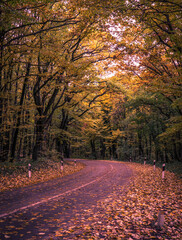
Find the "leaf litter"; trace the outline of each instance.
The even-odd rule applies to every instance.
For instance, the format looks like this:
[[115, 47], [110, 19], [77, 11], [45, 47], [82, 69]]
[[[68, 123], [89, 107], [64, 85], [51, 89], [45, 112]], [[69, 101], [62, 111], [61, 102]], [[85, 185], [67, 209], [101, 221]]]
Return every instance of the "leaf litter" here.
[[25, 186], [47, 181], [53, 179], [65, 176], [81, 170], [84, 166], [85, 165], [79, 162], [75, 163], [71, 161], [65, 161], [64, 164], [64, 168], [62, 172], [61, 167], [61, 166], [60, 162], [51, 160], [47, 161], [43, 160], [45, 161], [40, 162], [38, 166], [34, 167], [32, 167], [32, 171], [31, 178], [29, 178], [28, 173], [28, 168], [22, 167], [21, 169], [15, 168], [13, 170], [11, 174], [0, 173], [0, 192], [2, 192], [10, 189], [17, 188]]
[[[166, 171], [164, 180], [162, 180], [162, 171], [157, 167], [155, 172], [152, 166], [147, 165], [145, 166], [135, 163], [127, 163], [133, 170], [135, 174], [131, 180], [129, 185], [119, 186], [105, 199], [98, 202], [97, 206], [92, 206], [92, 208], [83, 210], [82, 214], [78, 213], [69, 220], [69, 228], [67, 222], [64, 223], [56, 218], [59, 227], [53, 236], [46, 238], [46, 229], [39, 229], [39, 234], [40, 238], [37, 235], [37, 239], [43, 238], [40, 236], [44, 236], [44, 239], [94, 239], [119, 239], [123, 240], [150, 239], [168, 240], [173, 239], [181, 240], [182, 224], [181, 187], [182, 180], [173, 173]], [[164, 214], [164, 222], [162, 226], [158, 226], [158, 215], [162, 210]], [[9, 235], [16, 235], [16, 231], [4, 232], [5, 238], [9, 238]], [[56, 223], [50, 219], [53, 226]], [[46, 225], [49, 229], [49, 224]]]
[[[127, 163], [133, 170], [135, 174], [133, 178], [130, 180], [130, 184], [126, 186], [122, 186], [104, 200], [98, 202], [97, 206], [85, 211], [74, 219], [71, 226], [66, 229], [62, 226], [51, 239], [91, 239], [95, 240], [99, 239], [108, 239], [135, 240], [139, 239], [144, 240], [150, 239], [169, 240], [173, 239], [180, 240], [182, 239], [182, 204], [181, 199], [182, 181], [180, 177], [168, 171], [165, 171], [165, 178], [162, 180], [162, 171], [159, 167], [154, 171], [152, 166], [148, 165], [143, 166], [143, 165], [136, 163]], [[160, 212], [162, 211], [164, 219], [162, 226], [158, 225]]]

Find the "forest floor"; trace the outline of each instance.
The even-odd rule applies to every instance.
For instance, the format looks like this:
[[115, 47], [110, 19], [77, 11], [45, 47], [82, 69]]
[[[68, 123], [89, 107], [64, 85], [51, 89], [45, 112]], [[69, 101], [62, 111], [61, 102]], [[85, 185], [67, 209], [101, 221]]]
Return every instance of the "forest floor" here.
[[[84, 166], [84, 164], [79, 162], [76, 163], [76, 164], [72, 161], [64, 161], [63, 172], [61, 169], [61, 162], [59, 157], [55, 154], [50, 157], [42, 158], [36, 162], [33, 162], [29, 160], [25, 161], [20, 161], [13, 163], [7, 162], [9, 163], [1, 163], [0, 168], [0, 192], [7, 190], [8, 190], [38, 183], [65, 176], [81, 170]], [[29, 162], [31, 165], [31, 178], [29, 178], [28, 171], [28, 166]]]

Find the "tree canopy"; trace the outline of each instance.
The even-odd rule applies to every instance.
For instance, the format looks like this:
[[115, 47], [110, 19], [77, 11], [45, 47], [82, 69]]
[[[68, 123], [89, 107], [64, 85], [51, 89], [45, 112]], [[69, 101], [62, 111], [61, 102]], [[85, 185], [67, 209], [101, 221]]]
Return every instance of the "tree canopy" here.
[[182, 161], [182, 155], [181, 137], [182, 131], [182, 88], [181, 84], [182, 66], [182, 44], [181, 40], [182, 30], [182, 6], [179, 0], [169, 1], [157, 0], [97, 1], [93, 0], [81, 1], [66, 1], [44, 0], [38, 1], [10, 0], [2, 0], [0, 13], [1, 17], [0, 38], [1, 51], [0, 60], [0, 149], [1, 161], [17, 161], [21, 158], [32, 158], [35, 162], [39, 156], [55, 149], [65, 157], [83, 157], [99, 159], [114, 158], [124, 160], [131, 158], [138, 160], [145, 157], [162, 161]]

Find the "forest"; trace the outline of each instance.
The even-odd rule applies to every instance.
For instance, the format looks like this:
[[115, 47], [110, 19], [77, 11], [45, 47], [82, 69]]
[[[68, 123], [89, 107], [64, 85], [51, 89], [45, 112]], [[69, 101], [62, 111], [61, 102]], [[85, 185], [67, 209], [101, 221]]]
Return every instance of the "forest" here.
[[131, 159], [137, 161], [145, 158], [162, 162], [182, 161], [182, 40], [182, 4], [180, 0], [73, 0], [1, 0], [0, 7], [0, 130], [0, 154], [1, 162], [10, 162], [23, 161], [28, 158], [35, 162], [42, 156], [49, 157], [53, 151], [59, 152], [63, 157], [68, 158], [116, 159], [125, 161]]

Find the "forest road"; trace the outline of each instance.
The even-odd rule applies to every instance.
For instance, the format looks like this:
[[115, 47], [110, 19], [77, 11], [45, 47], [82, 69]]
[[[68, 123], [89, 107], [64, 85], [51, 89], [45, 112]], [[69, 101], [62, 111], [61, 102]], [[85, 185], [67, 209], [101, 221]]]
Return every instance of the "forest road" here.
[[122, 185], [126, 185], [132, 175], [132, 171], [125, 163], [100, 160], [76, 160], [85, 163], [85, 168], [78, 172], [64, 177], [33, 185], [13, 190], [0, 193], [0, 240], [8, 239], [13, 240], [47, 239], [51, 235], [55, 235], [56, 230], [60, 228], [64, 229], [68, 229], [71, 224], [81, 221], [83, 211], [84, 212], [94, 208], [98, 201], [105, 199], [108, 195], [120, 188]]

